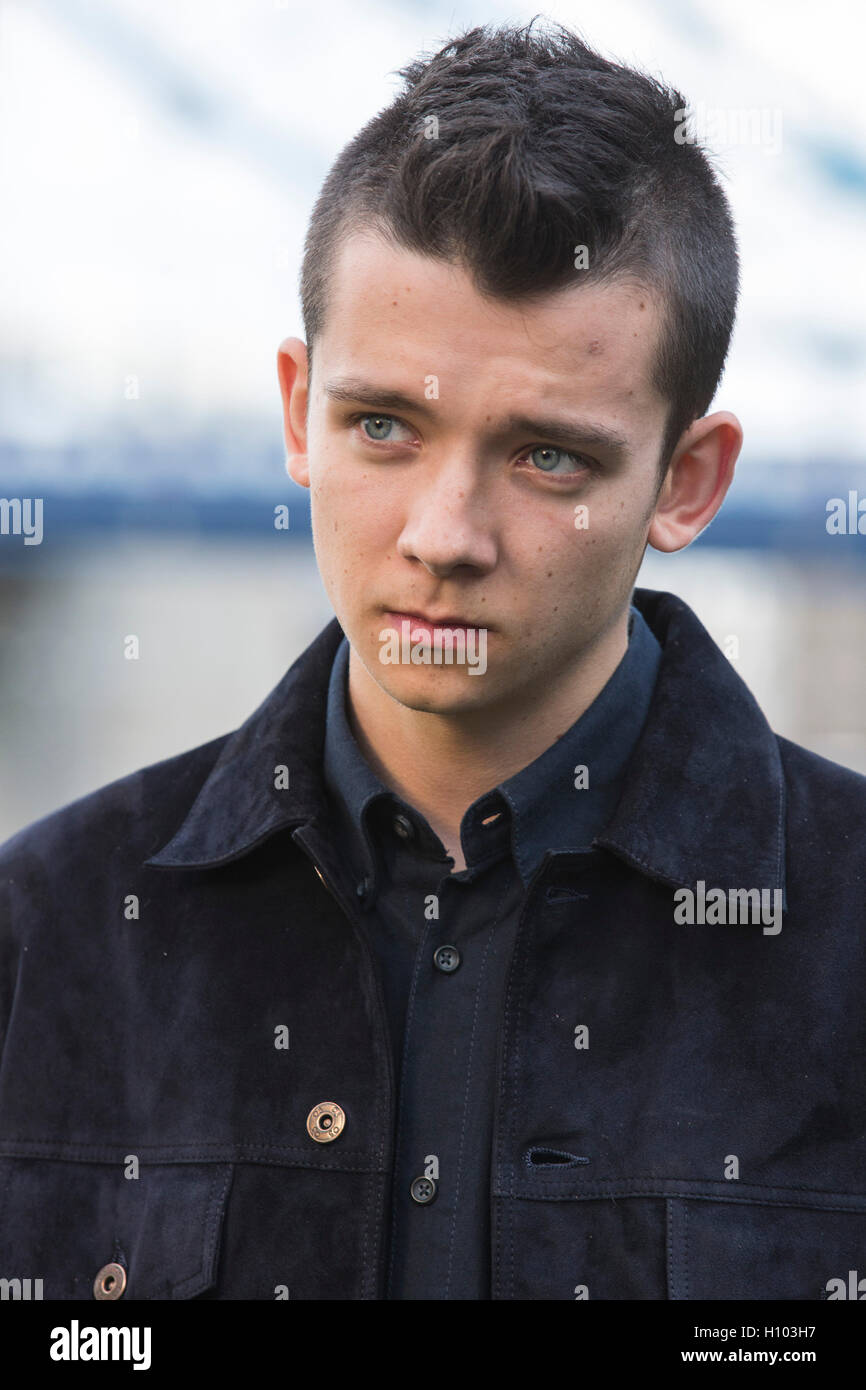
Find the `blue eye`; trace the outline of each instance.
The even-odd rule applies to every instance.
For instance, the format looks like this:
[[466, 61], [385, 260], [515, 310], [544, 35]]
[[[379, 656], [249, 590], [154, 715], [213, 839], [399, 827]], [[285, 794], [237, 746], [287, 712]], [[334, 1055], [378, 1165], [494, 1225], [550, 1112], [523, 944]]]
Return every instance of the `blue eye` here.
[[541, 471], [554, 472], [559, 461], [564, 459], [572, 461], [572, 466], [558, 471], [568, 473], [579, 471], [578, 456], [553, 446], [539, 446], [530, 451], [529, 457], [538, 467]]
[[[395, 421], [393, 417], [375, 414], [361, 417], [359, 422], [369, 438], [380, 442], [388, 439]], [[367, 422], [372, 422], [373, 427], [372, 431], [367, 429]]]

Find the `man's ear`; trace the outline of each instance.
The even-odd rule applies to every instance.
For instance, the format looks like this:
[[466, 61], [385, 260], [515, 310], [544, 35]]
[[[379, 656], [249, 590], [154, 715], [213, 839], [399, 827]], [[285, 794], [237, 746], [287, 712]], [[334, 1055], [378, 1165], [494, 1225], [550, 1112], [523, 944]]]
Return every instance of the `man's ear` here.
[[725, 410], [695, 421], [682, 436], [673, 456], [657, 500], [647, 538], [650, 545], [659, 551], [672, 552], [684, 548], [708, 525], [720, 508], [733, 478], [736, 462], [743, 440], [743, 430], [736, 416]]
[[290, 477], [301, 486], [310, 487], [307, 440], [308, 355], [306, 346], [301, 339], [291, 337], [285, 339], [279, 346], [277, 359], [278, 373], [283, 406], [284, 428], [284, 437], [286, 449], [286, 470]]

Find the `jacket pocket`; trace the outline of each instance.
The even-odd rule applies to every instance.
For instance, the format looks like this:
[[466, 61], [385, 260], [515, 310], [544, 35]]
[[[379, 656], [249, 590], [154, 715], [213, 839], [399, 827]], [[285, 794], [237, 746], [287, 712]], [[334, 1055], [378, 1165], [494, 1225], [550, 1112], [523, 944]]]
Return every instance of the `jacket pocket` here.
[[661, 1177], [588, 1180], [576, 1154], [536, 1148], [530, 1151], [520, 1170], [494, 1194], [494, 1298], [529, 1300], [820, 1300], [856, 1296], [866, 1301], [866, 1194]]
[[[222, 1223], [232, 1175], [231, 1164], [143, 1163], [107, 1164], [34, 1158], [0, 1158], [0, 1277], [5, 1297], [41, 1297], [47, 1300], [94, 1300], [94, 1282], [107, 1265], [121, 1265], [125, 1278], [122, 1300], [192, 1299], [216, 1285]], [[115, 1296], [124, 1276], [113, 1279], [109, 1273], [105, 1285]]]
[[[801, 1193], [780, 1189], [772, 1198], [756, 1201], [737, 1199], [728, 1201], [667, 1198], [668, 1264], [668, 1298], [682, 1300], [820, 1300], [866, 1296], [866, 1200], [862, 1195]], [[863, 1289], [856, 1292], [862, 1274]]]

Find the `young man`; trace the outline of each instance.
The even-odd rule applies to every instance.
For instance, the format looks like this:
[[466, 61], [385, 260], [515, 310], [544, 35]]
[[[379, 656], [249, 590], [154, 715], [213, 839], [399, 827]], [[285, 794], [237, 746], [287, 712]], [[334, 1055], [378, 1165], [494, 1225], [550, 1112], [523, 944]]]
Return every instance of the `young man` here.
[[406, 90], [341, 153], [313, 212], [301, 280], [307, 343], [288, 338], [278, 354], [290, 475], [310, 490], [315, 555], [336, 616], [240, 730], [107, 786], [17, 835], [3, 850], [0, 1274], [41, 1277], [48, 1298], [385, 1299], [813, 1299], [832, 1298], [866, 1259], [862, 860], [866, 780], [775, 736], [741, 680], [682, 601], [633, 587], [645, 548], [682, 550], [716, 515], [731, 480], [743, 432], [730, 412], [708, 413], [727, 351], [737, 295], [737, 258], [728, 205], [700, 148], [677, 138], [684, 98], [638, 73], [603, 60], [565, 30], [476, 29], [405, 70]]

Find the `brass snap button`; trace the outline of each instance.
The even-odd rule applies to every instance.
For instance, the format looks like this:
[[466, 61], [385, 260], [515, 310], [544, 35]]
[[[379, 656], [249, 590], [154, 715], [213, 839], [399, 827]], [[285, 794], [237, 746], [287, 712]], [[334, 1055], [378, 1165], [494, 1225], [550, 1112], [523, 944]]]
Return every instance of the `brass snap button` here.
[[311, 1137], [318, 1143], [325, 1143], [330, 1142], [337, 1138], [342, 1131], [345, 1123], [345, 1114], [341, 1107], [333, 1102], [321, 1102], [312, 1109], [307, 1118], [307, 1130]]
[[127, 1273], [123, 1266], [117, 1263], [111, 1262], [102, 1267], [95, 1278], [93, 1288], [93, 1297], [98, 1300], [115, 1300], [121, 1297], [126, 1287], [127, 1279]]

